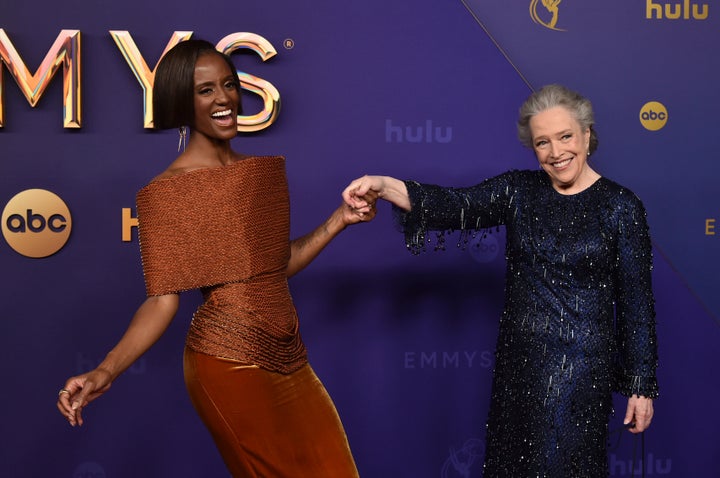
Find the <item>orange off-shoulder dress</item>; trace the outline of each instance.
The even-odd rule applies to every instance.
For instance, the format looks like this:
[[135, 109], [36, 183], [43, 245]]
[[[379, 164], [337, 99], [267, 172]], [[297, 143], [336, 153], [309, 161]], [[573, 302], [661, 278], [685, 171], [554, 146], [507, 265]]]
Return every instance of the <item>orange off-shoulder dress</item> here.
[[156, 179], [139, 191], [137, 198], [140, 244], [147, 294], [154, 296], [200, 288], [204, 301], [194, 314], [186, 339], [184, 359], [185, 382], [193, 404], [212, 435], [227, 466], [235, 477], [342, 478], [359, 476], [343, 428], [333, 403], [309, 364], [299, 331], [298, 318], [288, 287], [286, 270], [290, 255], [289, 226], [289, 201], [284, 159], [277, 156], [256, 156], [222, 167], [196, 170], [167, 178]]

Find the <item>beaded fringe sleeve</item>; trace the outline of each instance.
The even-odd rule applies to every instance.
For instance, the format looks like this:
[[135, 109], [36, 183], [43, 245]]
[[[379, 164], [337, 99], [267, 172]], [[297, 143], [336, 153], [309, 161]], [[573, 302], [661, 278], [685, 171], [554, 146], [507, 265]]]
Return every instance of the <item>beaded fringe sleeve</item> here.
[[137, 199], [140, 247], [147, 294], [153, 296], [200, 288], [205, 300], [195, 314], [186, 341], [187, 346], [199, 352], [240, 361], [283, 373], [290, 373], [306, 363], [306, 350], [300, 338], [297, 315], [288, 289], [286, 271], [290, 255], [289, 236], [289, 200], [283, 157], [249, 157], [226, 167], [202, 169], [167, 178], [156, 179], [138, 192]]

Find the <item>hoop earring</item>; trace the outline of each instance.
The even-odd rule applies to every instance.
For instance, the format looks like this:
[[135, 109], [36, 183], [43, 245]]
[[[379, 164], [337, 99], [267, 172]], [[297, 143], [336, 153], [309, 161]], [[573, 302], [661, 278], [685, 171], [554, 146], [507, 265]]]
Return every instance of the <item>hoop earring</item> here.
[[182, 126], [178, 128], [179, 139], [178, 144], [178, 152], [185, 151], [186, 146], [187, 128], [186, 126]]

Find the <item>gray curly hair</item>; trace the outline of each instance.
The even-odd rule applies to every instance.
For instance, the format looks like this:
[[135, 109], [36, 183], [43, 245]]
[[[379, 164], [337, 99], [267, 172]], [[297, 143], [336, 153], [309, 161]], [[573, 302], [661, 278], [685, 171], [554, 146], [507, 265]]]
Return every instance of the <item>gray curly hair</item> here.
[[593, 127], [595, 122], [592, 105], [588, 99], [562, 85], [552, 84], [543, 87], [532, 94], [521, 106], [519, 112], [519, 118], [517, 123], [518, 137], [523, 145], [532, 149], [533, 143], [529, 124], [532, 117], [541, 112], [557, 106], [561, 106], [570, 112], [578, 122], [582, 130], [590, 129], [589, 154], [594, 153], [598, 146], [598, 140], [597, 135]]

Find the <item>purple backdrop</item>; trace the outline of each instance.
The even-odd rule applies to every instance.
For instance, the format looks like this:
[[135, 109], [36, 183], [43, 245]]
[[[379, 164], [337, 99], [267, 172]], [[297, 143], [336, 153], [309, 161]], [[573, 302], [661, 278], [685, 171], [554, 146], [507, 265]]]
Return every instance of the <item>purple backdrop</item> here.
[[[50, 190], [64, 200], [72, 214], [72, 231], [65, 247], [47, 258], [28, 258], [16, 252], [8, 241], [0, 241], [4, 312], [0, 321], [0, 361], [2, 365], [0, 476], [18, 478], [46, 476], [79, 478], [228, 476], [212, 443], [188, 401], [182, 380], [181, 358], [184, 335], [199, 296], [185, 293], [180, 313], [161, 341], [113, 385], [112, 391], [86, 411], [86, 426], [72, 430], [53, 407], [62, 381], [97, 364], [119, 336], [145, 295], [136, 236], [123, 242], [122, 208], [134, 208], [135, 192], [174, 158], [177, 135], [143, 129], [143, 90], [108, 31], [128, 30], [151, 70], [175, 31], [188, 31], [215, 43], [230, 33], [251, 32], [267, 40], [279, 53], [266, 62], [250, 52], [232, 55], [239, 69], [268, 81], [280, 92], [282, 107], [276, 122], [264, 130], [239, 135], [234, 146], [245, 153], [286, 155], [291, 192], [294, 236], [311, 230], [338, 205], [342, 188], [359, 174], [380, 173], [444, 184], [468, 185], [509, 168], [537, 168], [533, 155], [517, 143], [514, 126], [517, 108], [533, 88], [561, 81], [594, 99], [601, 145], [592, 163], [602, 173], [634, 190], [645, 202], [654, 241], [661, 387], [654, 423], [646, 437], [647, 476], [716, 477], [718, 413], [705, 402], [720, 391], [716, 376], [720, 339], [716, 270], [720, 253], [720, 240], [716, 235], [719, 136], [713, 131], [720, 93], [714, 84], [720, 72], [720, 60], [710, 47], [717, 44], [720, 15], [708, 1], [561, 2], [556, 22], [538, 0], [502, 2], [419, 0], [413, 2], [247, 1], [218, 4], [194, 2], [11, 2], [0, 0], [0, 26], [33, 74], [62, 30], [81, 31], [82, 128], [64, 128], [62, 67], [32, 109], [3, 64], [0, 205], [7, 210], [14, 195], [33, 188]], [[384, 204], [376, 221], [346, 230], [310, 267], [291, 281], [311, 362], [337, 403], [362, 477], [480, 477], [493, 351], [503, 290], [503, 231], [459, 249], [417, 257], [408, 254]], [[610, 453], [611, 476], [629, 476], [634, 442], [627, 433]], [[650, 101], [660, 103], [667, 115], [661, 128], [651, 121]], [[243, 101], [249, 113], [263, 109], [258, 97], [248, 93]], [[612, 429], [620, 426], [625, 405], [619, 399]]]

